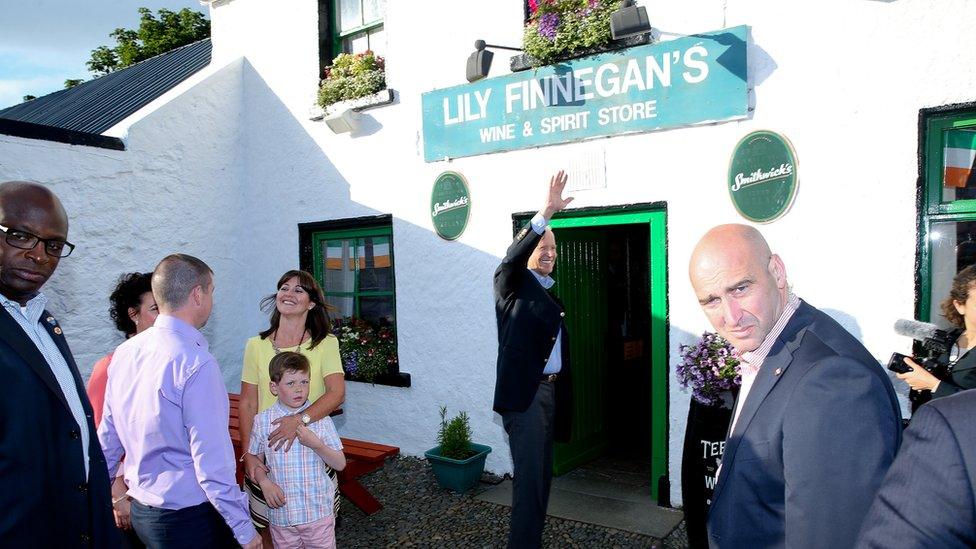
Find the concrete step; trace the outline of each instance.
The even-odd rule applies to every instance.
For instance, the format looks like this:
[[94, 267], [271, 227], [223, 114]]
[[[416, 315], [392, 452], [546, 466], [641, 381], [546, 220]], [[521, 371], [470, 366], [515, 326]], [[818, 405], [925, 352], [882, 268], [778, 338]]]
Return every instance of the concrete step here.
[[[650, 497], [650, 491], [638, 495], [639, 488], [609, 483], [599, 483], [577, 478], [568, 478], [564, 476], [554, 480], [550, 495], [548, 514], [555, 517], [663, 538], [673, 531], [683, 517], [680, 511], [658, 507]], [[507, 506], [511, 506], [512, 488], [511, 480], [507, 480], [475, 496], [480, 500]]]

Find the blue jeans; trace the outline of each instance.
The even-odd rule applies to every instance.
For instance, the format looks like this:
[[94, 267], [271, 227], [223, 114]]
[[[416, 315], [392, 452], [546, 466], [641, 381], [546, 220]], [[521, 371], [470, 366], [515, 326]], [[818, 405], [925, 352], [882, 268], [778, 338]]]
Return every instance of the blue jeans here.
[[177, 510], [171, 510], [147, 506], [133, 500], [131, 504], [131, 523], [140, 539], [151, 549], [216, 548], [235, 548], [239, 547], [230, 528], [210, 502]]

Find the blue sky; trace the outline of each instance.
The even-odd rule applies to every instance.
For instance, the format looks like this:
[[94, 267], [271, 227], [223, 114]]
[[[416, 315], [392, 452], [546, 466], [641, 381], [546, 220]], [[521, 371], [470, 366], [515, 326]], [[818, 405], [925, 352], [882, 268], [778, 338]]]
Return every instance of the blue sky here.
[[19, 103], [25, 94], [40, 96], [62, 89], [65, 80], [71, 78], [92, 79], [85, 65], [92, 50], [101, 45], [115, 45], [108, 35], [117, 27], [136, 28], [139, 22], [138, 7], [146, 7], [152, 9], [165, 8], [175, 11], [188, 7], [209, 16], [208, 8], [196, 0], [0, 0], [0, 109]]

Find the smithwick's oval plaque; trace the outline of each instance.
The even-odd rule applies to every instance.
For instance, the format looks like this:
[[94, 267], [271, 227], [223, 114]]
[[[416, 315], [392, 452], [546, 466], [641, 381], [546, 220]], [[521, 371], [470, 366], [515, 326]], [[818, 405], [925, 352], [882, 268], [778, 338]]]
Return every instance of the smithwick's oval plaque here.
[[791, 206], [797, 192], [797, 161], [795, 151], [787, 138], [772, 131], [760, 130], [751, 133], [742, 138], [733, 150], [728, 173], [728, 181], [730, 197], [737, 211], [748, 220], [760, 223], [768, 223], [782, 216]]
[[442, 173], [436, 178], [433, 188], [431, 199], [431, 219], [436, 232], [442, 239], [451, 240], [458, 239], [465, 229], [468, 221], [470, 210], [470, 198], [468, 186], [463, 176], [455, 172], [448, 171]]

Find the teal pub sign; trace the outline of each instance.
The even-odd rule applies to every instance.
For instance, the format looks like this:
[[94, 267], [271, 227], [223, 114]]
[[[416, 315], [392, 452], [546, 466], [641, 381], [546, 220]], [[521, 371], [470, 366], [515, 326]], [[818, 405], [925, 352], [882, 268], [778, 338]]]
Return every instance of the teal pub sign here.
[[460, 86], [428, 92], [422, 95], [424, 154], [426, 162], [577, 141], [597, 137], [740, 119], [748, 116], [747, 55], [747, 26], [737, 27], [593, 56]]

